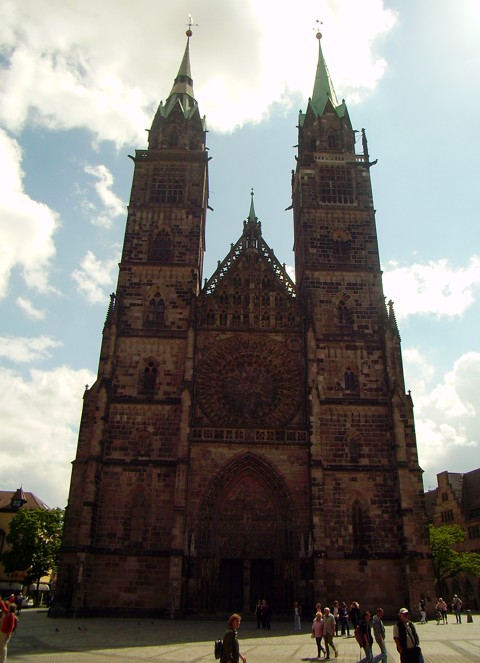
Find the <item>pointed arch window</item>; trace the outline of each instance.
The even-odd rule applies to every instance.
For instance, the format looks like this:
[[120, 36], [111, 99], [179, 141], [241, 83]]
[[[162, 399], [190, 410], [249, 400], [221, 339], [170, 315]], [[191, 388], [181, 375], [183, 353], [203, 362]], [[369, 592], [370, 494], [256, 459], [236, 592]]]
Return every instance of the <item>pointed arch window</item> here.
[[332, 131], [328, 134], [327, 142], [328, 140], [328, 147], [331, 149], [338, 149], [339, 145], [338, 135], [336, 132]]
[[352, 326], [353, 321], [351, 312], [349, 308], [345, 302], [341, 301], [338, 305], [337, 309], [338, 315], [338, 321], [340, 325], [345, 326]]
[[227, 314], [225, 310], [223, 310], [220, 312], [219, 319], [219, 324], [222, 326], [226, 326], [227, 324]]
[[157, 367], [156, 363], [151, 359], [144, 367], [142, 372], [140, 376], [140, 392], [145, 395], [151, 395], [155, 393], [157, 380]]
[[172, 255], [172, 242], [170, 234], [166, 231], [162, 230], [155, 236], [150, 245], [149, 258], [150, 260], [158, 262], [170, 262]]
[[163, 326], [165, 322], [165, 303], [158, 290], [150, 300], [148, 305], [147, 318], [147, 322], [155, 324], [159, 326]]
[[357, 377], [353, 371], [348, 367], [344, 374], [344, 385], [345, 391], [352, 393], [358, 393], [358, 381]]

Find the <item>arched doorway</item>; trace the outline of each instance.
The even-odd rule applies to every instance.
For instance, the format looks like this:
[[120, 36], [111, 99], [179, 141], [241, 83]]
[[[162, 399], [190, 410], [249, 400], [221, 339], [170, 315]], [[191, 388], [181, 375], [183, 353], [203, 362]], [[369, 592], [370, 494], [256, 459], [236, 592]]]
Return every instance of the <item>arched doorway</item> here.
[[292, 512], [292, 502], [283, 477], [268, 461], [258, 454], [247, 453], [234, 458], [212, 482], [201, 511], [202, 515], [198, 536], [199, 546], [198, 552], [199, 584], [201, 588], [199, 598], [205, 611], [225, 613], [239, 610], [252, 615], [257, 599], [266, 599], [276, 613], [284, 612], [292, 606], [294, 582], [298, 567], [294, 562], [294, 543], [298, 538], [293, 526], [296, 520]]

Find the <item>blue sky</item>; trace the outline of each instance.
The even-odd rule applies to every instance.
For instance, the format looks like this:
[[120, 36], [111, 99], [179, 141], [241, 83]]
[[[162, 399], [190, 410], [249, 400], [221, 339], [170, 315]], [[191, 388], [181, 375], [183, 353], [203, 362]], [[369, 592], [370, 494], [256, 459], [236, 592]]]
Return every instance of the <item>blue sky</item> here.
[[85, 385], [94, 382], [109, 293], [115, 290], [133, 167], [127, 155], [146, 147], [146, 133], [158, 103], [168, 96], [183, 54], [189, 13], [196, 24], [190, 48], [195, 95], [209, 127], [210, 197], [204, 277], [208, 277], [239, 236], [249, 208], [251, 187], [255, 192], [255, 207], [265, 238], [280, 261], [293, 266], [289, 180], [295, 155], [297, 115], [312, 92], [317, 57], [316, 20], [322, 20], [322, 46], [338, 97], [345, 98], [354, 128], [366, 128], [371, 158], [379, 160], [372, 173], [385, 296], [393, 300], [402, 339], [406, 387], [413, 395], [420, 460], [426, 489], [436, 486], [436, 473], [446, 470], [465, 472], [479, 467], [480, 417], [480, 272], [477, 135], [480, 100], [480, 3], [476, 0], [402, 0], [272, 1], [194, 0], [177, 2], [94, 0], [4, 0], [0, 7], [0, 314], [0, 488], [14, 490], [21, 484], [52, 506], [65, 507]]

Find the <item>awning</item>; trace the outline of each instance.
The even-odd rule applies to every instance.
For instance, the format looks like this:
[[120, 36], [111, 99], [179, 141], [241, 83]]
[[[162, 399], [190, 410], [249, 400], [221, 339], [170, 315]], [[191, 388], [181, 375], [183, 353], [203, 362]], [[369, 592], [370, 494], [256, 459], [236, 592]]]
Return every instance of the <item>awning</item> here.
[[[39, 583], [38, 586], [38, 591], [43, 592], [49, 592], [50, 588], [49, 584], [43, 583]], [[32, 593], [37, 591], [37, 583], [34, 583], [29, 586], [29, 593]]]
[[0, 591], [9, 590], [13, 592], [16, 591], [20, 591], [23, 589], [23, 585], [21, 583], [17, 582], [4, 581], [0, 581]]

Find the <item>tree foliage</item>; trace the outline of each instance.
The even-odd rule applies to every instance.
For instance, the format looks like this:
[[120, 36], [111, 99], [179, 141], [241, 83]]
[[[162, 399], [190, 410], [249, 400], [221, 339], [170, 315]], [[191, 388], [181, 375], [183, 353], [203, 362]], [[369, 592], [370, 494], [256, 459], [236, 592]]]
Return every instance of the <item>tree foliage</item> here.
[[445, 525], [438, 527], [430, 526], [430, 546], [432, 554], [433, 566], [438, 588], [441, 589], [444, 581], [457, 575], [461, 572], [469, 573], [473, 575], [480, 576], [480, 555], [473, 552], [459, 552], [452, 547], [457, 544], [462, 543], [465, 539], [465, 531], [458, 525]]
[[64, 511], [60, 509], [47, 510], [43, 509], [20, 509], [10, 522], [8, 534], [6, 538], [9, 548], [2, 554], [1, 558], [6, 572], [11, 573], [17, 571], [22, 571], [26, 573], [26, 583], [39, 582], [40, 578], [57, 567], [62, 536]]

